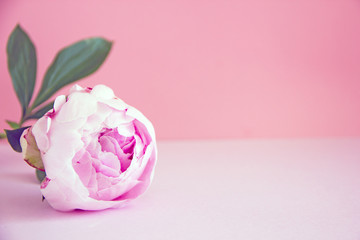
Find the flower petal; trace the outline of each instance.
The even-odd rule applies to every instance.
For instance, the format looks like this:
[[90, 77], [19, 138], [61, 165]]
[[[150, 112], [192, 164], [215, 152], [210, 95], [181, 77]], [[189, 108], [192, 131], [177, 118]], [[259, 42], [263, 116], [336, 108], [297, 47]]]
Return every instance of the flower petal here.
[[97, 103], [95, 98], [89, 94], [85, 93], [75, 92], [74, 93], [68, 96], [68, 101], [62, 105], [61, 111], [58, 112], [57, 117], [57, 121], [62, 122], [68, 122], [76, 120], [80, 118], [86, 118], [91, 115], [95, 113], [97, 110]]
[[104, 85], [100, 85], [102, 84], [98, 85], [97, 85], [92, 89], [91, 94], [95, 96], [96, 98], [106, 100], [111, 99], [115, 97], [114, 93], [112, 89]]

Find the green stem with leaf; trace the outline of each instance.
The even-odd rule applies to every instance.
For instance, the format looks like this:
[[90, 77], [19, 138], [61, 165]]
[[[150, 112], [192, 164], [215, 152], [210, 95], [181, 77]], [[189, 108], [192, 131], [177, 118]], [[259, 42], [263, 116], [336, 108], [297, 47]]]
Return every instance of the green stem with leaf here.
[[[112, 47], [112, 42], [100, 37], [89, 38], [75, 43], [60, 50], [47, 70], [38, 93], [31, 105], [30, 104], [33, 94], [36, 78], [37, 62], [36, 49], [30, 38], [24, 30], [18, 24], [10, 35], [7, 45], [8, 68], [12, 79], [13, 86], [22, 109], [22, 113], [19, 122], [7, 120], [8, 125], [13, 129], [17, 129], [22, 128], [25, 122], [31, 119], [39, 119], [53, 107], [53, 101], [49, 103], [49, 99], [58, 91], [65, 86], [75, 82], [93, 73], [100, 67], [107, 57]], [[6, 133], [0, 133], [0, 138], [6, 138]], [[7, 135], [11, 132], [7, 130]]]

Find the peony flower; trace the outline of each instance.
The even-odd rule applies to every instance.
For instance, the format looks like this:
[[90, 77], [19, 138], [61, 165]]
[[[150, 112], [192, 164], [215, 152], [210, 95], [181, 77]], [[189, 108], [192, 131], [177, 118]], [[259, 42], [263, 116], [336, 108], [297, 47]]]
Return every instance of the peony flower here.
[[[121, 206], [145, 192], [152, 180], [157, 156], [154, 128], [148, 119], [136, 109], [126, 104], [115, 96], [111, 89], [103, 85], [98, 85], [93, 88], [85, 88], [75, 85], [68, 96], [58, 96], [55, 101], [53, 109], [36, 122], [33, 127], [25, 130], [21, 138], [21, 145], [24, 151], [23, 155], [25, 160], [29, 149], [32, 159], [27, 159], [28, 163], [34, 165], [37, 148], [40, 154], [47, 177], [41, 183], [41, 192], [50, 205], [54, 208], [61, 211], [69, 211], [74, 209], [97, 210]], [[37, 147], [30, 143], [29, 139], [35, 138]]]

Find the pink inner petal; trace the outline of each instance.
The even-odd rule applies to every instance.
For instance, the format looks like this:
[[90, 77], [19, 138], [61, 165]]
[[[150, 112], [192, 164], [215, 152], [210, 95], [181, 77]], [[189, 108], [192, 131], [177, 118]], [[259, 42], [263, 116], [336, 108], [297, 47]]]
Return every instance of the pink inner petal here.
[[136, 141], [134, 137], [130, 137], [132, 138], [128, 138], [121, 146], [122, 149], [124, 153], [132, 153], [134, 149], [134, 147], [136, 143]]
[[115, 145], [118, 144], [115, 139], [114, 139], [111, 137], [105, 135], [99, 138], [99, 140], [100, 146], [101, 144], [102, 151], [116, 153], [116, 149]]
[[73, 160], [73, 165], [81, 180], [88, 189], [91, 197], [100, 200], [111, 200], [119, 197], [119, 194], [123, 194], [126, 189], [124, 188], [131, 186], [124, 186], [120, 188], [116, 185], [120, 179], [120, 175], [127, 170], [131, 164], [136, 147], [137, 154], [143, 155], [143, 151], [145, 151], [144, 142], [147, 140], [143, 133], [142, 134], [141, 124], [138, 129], [135, 127], [134, 135], [130, 136], [124, 136], [120, 134], [117, 128], [112, 129], [104, 128], [97, 134], [90, 134], [82, 139], [85, 145], [84, 149], [83, 149], [77, 153]]
[[104, 174], [110, 177], [117, 177], [120, 175], [120, 171], [121, 167], [119, 159], [112, 153], [108, 152], [100, 152], [99, 155], [99, 159], [101, 162], [100, 168], [98, 170]]
[[92, 165], [91, 155], [87, 152], [83, 151], [81, 151], [77, 153], [73, 159], [73, 166], [75, 170], [79, 176], [84, 185], [87, 186], [89, 183], [91, 178], [92, 168], [93, 168]]

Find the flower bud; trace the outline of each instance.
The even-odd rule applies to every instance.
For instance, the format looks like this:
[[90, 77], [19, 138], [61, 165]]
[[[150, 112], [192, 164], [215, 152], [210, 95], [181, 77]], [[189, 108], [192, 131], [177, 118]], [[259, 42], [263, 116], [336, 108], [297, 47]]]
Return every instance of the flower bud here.
[[44, 167], [41, 156], [40, 152], [33, 134], [32, 133], [32, 127], [25, 130], [24, 131], [20, 139], [20, 143], [21, 145], [23, 158], [30, 166], [40, 170], [44, 172]]

